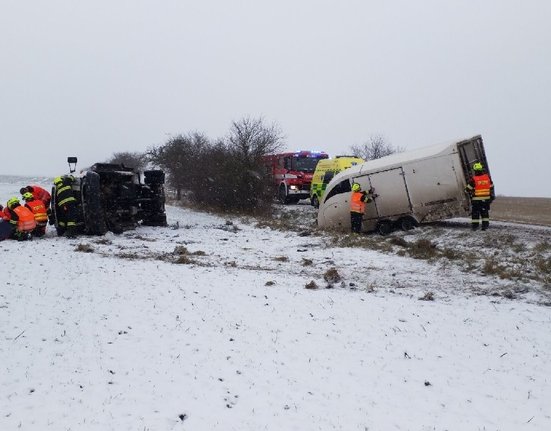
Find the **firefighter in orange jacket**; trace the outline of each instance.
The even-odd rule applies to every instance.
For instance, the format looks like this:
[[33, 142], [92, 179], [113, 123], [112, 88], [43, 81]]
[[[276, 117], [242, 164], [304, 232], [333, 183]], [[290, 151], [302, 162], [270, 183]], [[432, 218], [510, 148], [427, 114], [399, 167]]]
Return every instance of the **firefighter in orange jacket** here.
[[24, 196], [25, 193], [30, 192], [36, 200], [40, 200], [44, 203], [46, 208], [50, 207], [51, 195], [48, 191], [41, 187], [36, 185], [29, 185], [21, 188], [20, 191], [21, 195]]
[[483, 164], [479, 162], [475, 162], [472, 167], [473, 171], [473, 175], [469, 180], [465, 188], [466, 192], [471, 196], [471, 214], [472, 218], [471, 222], [472, 230], [477, 230], [481, 223], [482, 230], [488, 229], [489, 225], [489, 216], [490, 204], [495, 198], [494, 186], [490, 176], [485, 170]]
[[21, 240], [31, 239], [31, 232], [35, 229], [36, 225], [34, 214], [27, 208], [21, 205], [18, 198], [14, 197], [7, 201], [7, 204], [4, 213], [5, 217], [12, 226], [13, 230], [10, 238]]
[[45, 235], [48, 218], [47, 210], [45, 205], [43, 201], [35, 198], [31, 192], [26, 192], [22, 195], [25, 201], [25, 207], [32, 211], [34, 215], [36, 223], [36, 228], [32, 231], [33, 236], [41, 237]]
[[363, 215], [365, 212], [365, 204], [372, 202], [375, 197], [373, 188], [371, 188], [369, 192], [362, 191], [360, 184], [356, 183], [352, 183], [352, 192], [350, 202], [351, 227], [352, 232], [357, 233], [361, 233]]
[[47, 211], [48, 219], [51, 220], [50, 224], [53, 224], [53, 219], [51, 219], [51, 211], [50, 207], [51, 199], [51, 195], [48, 191], [41, 187], [37, 185], [28, 185], [21, 188], [20, 192], [22, 196], [28, 192], [32, 193], [33, 197], [37, 200], [41, 200], [45, 206]]

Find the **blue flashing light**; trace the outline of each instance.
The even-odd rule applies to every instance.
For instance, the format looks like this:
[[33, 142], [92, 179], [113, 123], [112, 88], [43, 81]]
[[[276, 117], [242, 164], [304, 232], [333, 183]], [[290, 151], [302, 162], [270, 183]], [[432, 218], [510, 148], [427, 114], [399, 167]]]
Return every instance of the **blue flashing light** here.
[[299, 157], [299, 156], [316, 158], [322, 155], [328, 154], [323, 151], [315, 150], [298, 150], [295, 152], [295, 156]]

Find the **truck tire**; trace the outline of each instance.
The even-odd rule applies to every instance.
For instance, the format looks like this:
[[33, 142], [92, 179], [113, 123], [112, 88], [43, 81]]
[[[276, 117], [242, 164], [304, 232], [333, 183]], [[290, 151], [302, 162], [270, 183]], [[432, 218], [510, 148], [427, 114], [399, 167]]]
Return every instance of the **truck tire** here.
[[278, 199], [280, 203], [285, 204], [285, 205], [290, 203], [289, 197], [287, 194], [286, 188], [285, 185], [281, 184], [278, 190]]
[[411, 217], [401, 217], [397, 222], [397, 227], [404, 231], [408, 231], [414, 229], [417, 224], [415, 220]]
[[83, 216], [84, 218], [85, 232], [92, 235], [104, 235], [108, 230], [105, 215], [101, 201], [100, 175], [95, 172], [89, 171], [83, 179], [81, 187]]
[[50, 209], [51, 207], [51, 222], [50, 224], [55, 226], [56, 232], [58, 236], [62, 236], [65, 230], [65, 229], [60, 227], [59, 224], [59, 219], [57, 211], [57, 203], [56, 205], [57, 197], [55, 191], [55, 187], [52, 187], [51, 196]]
[[382, 220], [377, 223], [376, 231], [380, 234], [380, 235], [385, 236], [391, 233], [393, 229], [392, 223], [390, 221], [386, 220]]

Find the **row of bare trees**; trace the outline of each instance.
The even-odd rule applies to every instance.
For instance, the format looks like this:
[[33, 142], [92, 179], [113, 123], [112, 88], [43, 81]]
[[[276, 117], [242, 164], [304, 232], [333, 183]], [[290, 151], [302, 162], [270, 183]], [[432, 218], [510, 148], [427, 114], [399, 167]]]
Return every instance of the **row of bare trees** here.
[[150, 163], [164, 170], [168, 175], [169, 184], [178, 191], [178, 195], [184, 193], [195, 202], [224, 211], [265, 211], [271, 207], [273, 191], [262, 167], [262, 156], [280, 151], [283, 144], [283, 135], [276, 124], [267, 125], [262, 118], [254, 119], [249, 117], [233, 122], [226, 137], [214, 140], [201, 133], [195, 132], [170, 138], [165, 144], [148, 150], [147, 157]]
[[378, 135], [374, 135], [362, 145], [354, 145], [350, 147], [352, 155], [359, 157], [367, 161], [377, 159], [396, 153], [402, 152], [405, 150], [400, 147], [395, 147], [385, 141], [384, 137]]
[[[128, 152], [115, 153], [108, 162], [113, 163], [121, 163], [141, 171], [150, 165], [165, 170], [169, 186], [177, 191], [178, 200], [184, 194], [189, 199], [199, 204], [225, 211], [262, 212], [271, 208], [274, 190], [270, 179], [265, 174], [261, 159], [264, 155], [276, 153], [283, 149], [283, 133], [276, 124], [266, 124], [263, 119], [247, 117], [233, 122], [226, 137], [213, 140], [202, 133], [196, 132], [171, 137], [166, 143], [149, 149], [146, 153]], [[387, 144], [382, 136], [374, 136], [364, 144], [350, 147], [352, 154], [367, 160], [379, 158], [403, 150]]]

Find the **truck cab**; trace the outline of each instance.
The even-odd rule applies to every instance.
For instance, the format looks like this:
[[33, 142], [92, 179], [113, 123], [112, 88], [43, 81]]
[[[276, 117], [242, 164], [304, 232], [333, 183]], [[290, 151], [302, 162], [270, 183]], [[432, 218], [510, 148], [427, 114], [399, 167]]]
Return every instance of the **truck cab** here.
[[280, 203], [287, 204], [295, 204], [302, 199], [306, 199], [310, 197], [310, 188], [314, 172], [319, 161], [328, 158], [328, 154], [322, 151], [312, 151], [300, 150], [302, 151], [290, 152], [264, 156], [263, 160], [267, 175], [271, 178], [271, 182], [274, 188], [274, 193]]

